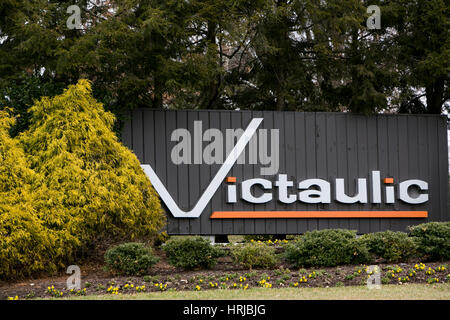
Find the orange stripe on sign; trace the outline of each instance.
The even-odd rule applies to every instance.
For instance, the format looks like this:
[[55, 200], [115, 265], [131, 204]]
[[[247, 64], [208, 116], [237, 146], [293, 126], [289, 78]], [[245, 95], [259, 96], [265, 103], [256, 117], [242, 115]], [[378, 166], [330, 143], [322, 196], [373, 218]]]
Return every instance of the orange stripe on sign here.
[[247, 218], [428, 218], [428, 212], [426, 211], [214, 211], [210, 218], [215, 219]]
[[231, 183], [235, 183], [236, 181], [236, 177], [227, 177], [226, 180], [226, 182]]

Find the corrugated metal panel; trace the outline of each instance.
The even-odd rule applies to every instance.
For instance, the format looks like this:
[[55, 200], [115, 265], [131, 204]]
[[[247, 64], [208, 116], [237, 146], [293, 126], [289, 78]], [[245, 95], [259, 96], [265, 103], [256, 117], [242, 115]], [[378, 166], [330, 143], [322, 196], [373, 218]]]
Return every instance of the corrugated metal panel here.
[[[241, 201], [235, 204], [225, 203], [226, 189], [220, 187], [199, 218], [174, 218], [168, 213], [168, 234], [296, 234], [315, 229], [336, 228], [356, 229], [360, 233], [374, 232], [382, 230], [406, 230], [406, 226], [429, 221], [448, 221], [448, 166], [447, 126], [445, 117], [428, 115], [378, 115], [368, 116], [339, 113], [314, 113], [258, 111], [188, 111], [138, 109], [132, 112], [130, 120], [125, 123], [122, 134], [122, 140], [136, 155], [142, 163], [151, 165], [180, 208], [187, 210], [193, 207], [219, 169], [219, 164], [208, 165], [204, 164], [176, 165], [171, 162], [171, 151], [176, 142], [170, 141], [171, 133], [177, 128], [187, 128], [193, 136], [194, 121], [202, 121], [203, 132], [210, 128], [219, 128], [225, 137], [225, 129], [246, 128], [252, 118], [259, 117], [265, 118], [260, 128], [280, 130], [280, 173], [286, 173], [289, 179], [295, 182], [310, 178], [321, 178], [333, 183], [335, 178], [346, 178], [346, 193], [350, 195], [356, 192], [355, 178], [367, 178], [370, 184], [370, 171], [380, 170], [382, 177], [394, 177], [396, 183], [403, 180], [416, 178], [429, 182], [429, 201], [421, 205], [407, 204], [398, 200], [392, 205], [370, 203], [366, 204], [347, 205], [333, 201], [329, 204], [307, 204], [297, 201], [292, 204], [284, 204], [275, 200], [265, 204], [258, 205]], [[429, 219], [392, 218], [354, 219], [341, 218], [319, 219], [209, 219], [212, 211], [254, 211], [273, 210], [284, 211], [303, 210], [428, 210]], [[230, 174], [237, 177], [240, 181], [259, 176], [261, 164], [249, 165], [235, 164]], [[263, 176], [274, 182], [277, 176]], [[249, 145], [245, 151], [248, 158]]]

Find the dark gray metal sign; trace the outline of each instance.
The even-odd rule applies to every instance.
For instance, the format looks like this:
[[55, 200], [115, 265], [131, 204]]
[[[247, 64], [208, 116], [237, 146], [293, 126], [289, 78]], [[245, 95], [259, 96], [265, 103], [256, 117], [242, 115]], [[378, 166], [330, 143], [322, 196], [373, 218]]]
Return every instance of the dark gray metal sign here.
[[378, 115], [368, 116], [340, 113], [314, 113], [258, 111], [188, 111], [137, 109], [122, 131], [122, 140], [138, 157], [145, 172], [160, 196], [168, 217], [168, 234], [192, 234], [209, 235], [232, 234], [296, 234], [315, 229], [334, 228], [354, 229], [361, 233], [389, 230], [405, 230], [406, 226], [431, 221], [449, 221], [449, 214], [447, 206], [448, 188], [447, 126], [445, 117], [428, 115]]

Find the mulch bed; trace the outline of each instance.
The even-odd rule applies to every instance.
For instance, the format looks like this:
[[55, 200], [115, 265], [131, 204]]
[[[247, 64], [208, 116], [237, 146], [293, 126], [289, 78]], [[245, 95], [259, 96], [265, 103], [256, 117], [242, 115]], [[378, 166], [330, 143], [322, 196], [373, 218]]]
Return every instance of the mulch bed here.
[[[214, 268], [209, 270], [202, 270], [184, 271], [168, 265], [163, 252], [157, 252], [161, 259], [146, 276], [120, 276], [104, 271], [101, 264], [81, 265], [81, 285], [82, 291], [78, 295], [107, 294], [112, 294], [115, 287], [118, 294], [130, 294], [135, 293], [139, 290], [149, 292], [171, 290], [216, 290], [220, 289], [241, 290], [245, 288], [262, 287], [270, 283], [271, 288], [294, 287], [324, 287], [366, 285], [368, 274], [363, 266], [347, 265], [335, 267], [307, 268], [295, 268], [287, 264], [281, 264], [271, 270], [247, 270], [233, 264], [230, 257], [222, 257]], [[421, 268], [418, 261], [407, 263], [389, 264], [381, 263], [377, 264], [381, 269], [382, 284], [427, 283], [434, 278], [440, 283], [448, 281], [450, 277], [448, 268], [450, 261], [425, 263], [425, 267]], [[53, 277], [34, 279], [29, 279], [12, 283], [0, 283], [0, 299], [18, 296], [19, 299], [29, 299], [38, 297], [47, 298], [60, 295], [62, 291], [64, 297], [78, 293], [69, 291], [66, 287], [67, 275], [63, 273]], [[429, 267], [434, 270], [434, 274], [426, 274]], [[437, 267], [445, 266], [445, 270], [438, 271]], [[409, 276], [410, 270], [415, 270], [415, 275]], [[54, 287], [53, 294], [49, 292], [48, 287]], [[307, 281], [298, 281], [304, 277]], [[403, 279], [408, 276], [409, 280]]]

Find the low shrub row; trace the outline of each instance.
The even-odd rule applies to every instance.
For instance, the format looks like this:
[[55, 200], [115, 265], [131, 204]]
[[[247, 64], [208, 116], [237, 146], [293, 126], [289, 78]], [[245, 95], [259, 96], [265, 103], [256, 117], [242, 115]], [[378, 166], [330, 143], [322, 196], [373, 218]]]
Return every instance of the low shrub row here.
[[[237, 265], [250, 269], [255, 268], [268, 269], [273, 267], [283, 258], [295, 266], [334, 266], [344, 264], [357, 264], [370, 263], [381, 259], [387, 262], [406, 262], [412, 258], [419, 258], [423, 260], [448, 260], [450, 251], [450, 223], [433, 222], [414, 226], [409, 228], [410, 233], [388, 231], [373, 233], [357, 237], [355, 231], [342, 229], [320, 230], [308, 232], [301, 236], [296, 237], [285, 246], [283, 254], [277, 255], [274, 247], [265, 242], [257, 241], [250, 237], [248, 242], [231, 246], [229, 254]], [[162, 247], [166, 254], [170, 264], [183, 269], [210, 268], [216, 264], [218, 258], [226, 254], [222, 248], [210, 244], [206, 239], [199, 237], [170, 238]], [[157, 261], [150, 248], [145, 248], [142, 244], [130, 243], [109, 249], [105, 255], [107, 268], [128, 275], [143, 273]]]
[[386, 262], [407, 262], [411, 257], [429, 261], [446, 260], [450, 259], [450, 222], [432, 222], [409, 227], [409, 233], [388, 231], [366, 234], [357, 239], [355, 231], [338, 229], [332, 230], [324, 230], [308, 232], [298, 238], [287, 246], [285, 252], [285, 258], [294, 265], [303, 266], [332, 266], [344, 264], [371, 263], [380, 259]]
[[166, 252], [168, 260], [171, 265], [185, 269], [206, 268], [211, 268], [216, 264], [217, 258], [225, 254], [221, 248], [211, 245], [209, 241], [200, 237], [183, 237], [181, 238], [171, 238], [164, 244], [163, 249]]
[[325, 230], [308, 232], [288, 245], [285, 250], [285, 257], [288, 261], [296, 266], [334, 266], [342, 264], [351, 264], [366, 263], [370, 261], [370, 257], [368, 248], [360, 240], [356, 238], [356, 231], [339, 229]]

